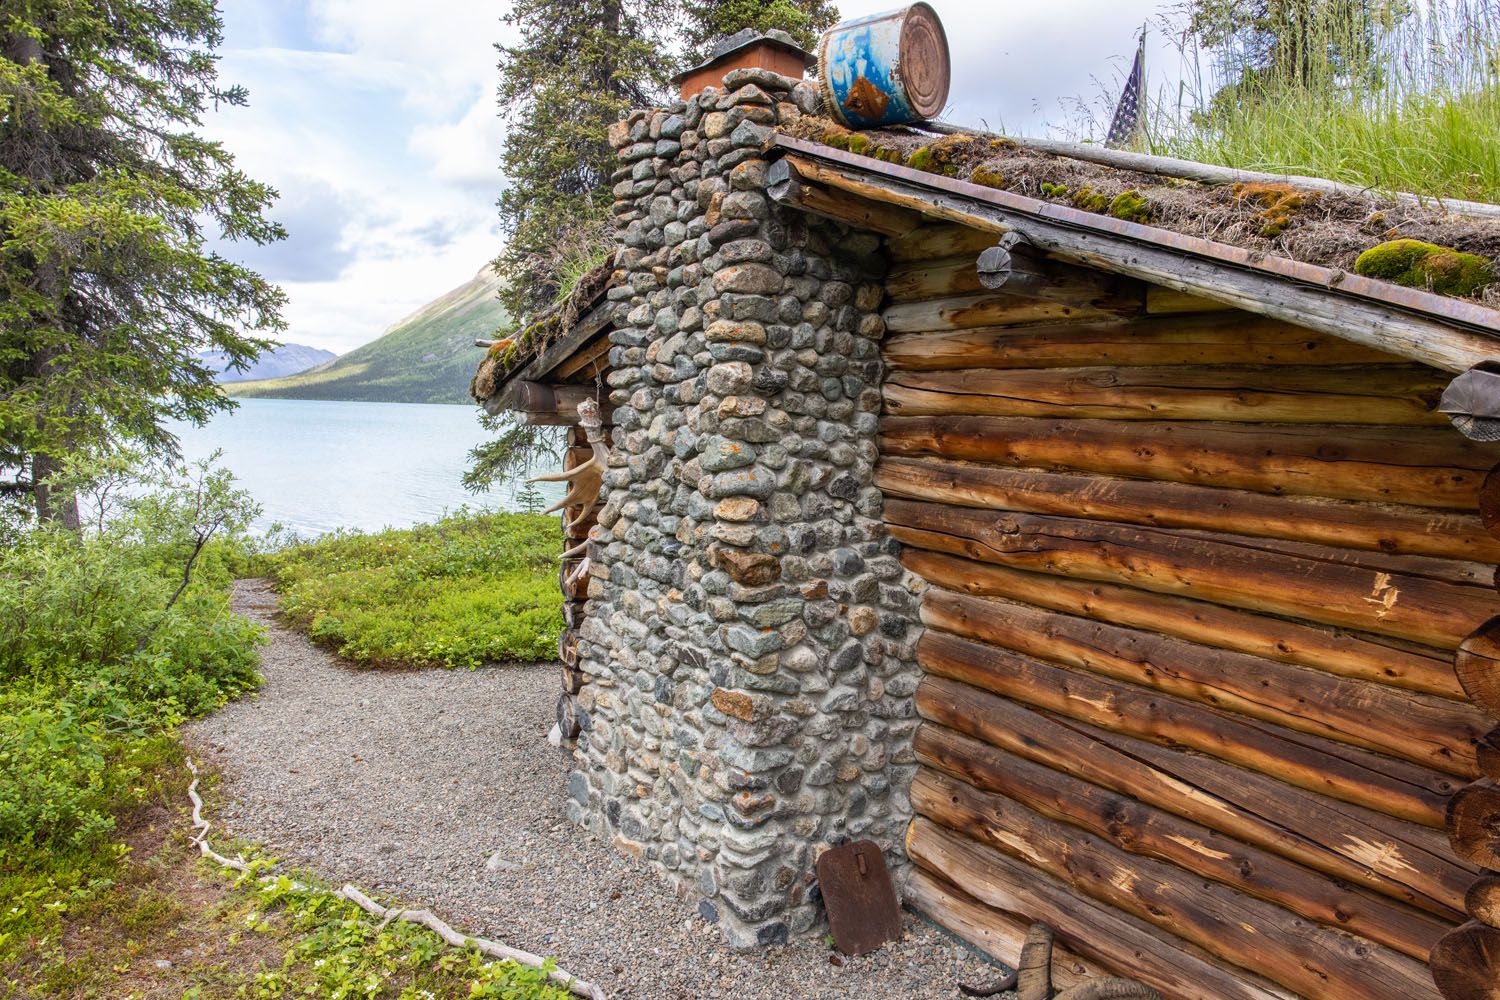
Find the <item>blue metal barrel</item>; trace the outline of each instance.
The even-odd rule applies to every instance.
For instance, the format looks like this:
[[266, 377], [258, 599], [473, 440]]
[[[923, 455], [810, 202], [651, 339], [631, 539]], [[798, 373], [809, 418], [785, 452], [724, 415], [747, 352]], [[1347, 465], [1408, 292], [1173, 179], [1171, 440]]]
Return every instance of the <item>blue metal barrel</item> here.
[[822, 36], [819, 48], [819, 79], [825, 111], [850, 129], [865, 129], [923, 121], [936, 117], [947, 102], [951, 66], [945, 33], [933, 7], [920, 2], [904, 8], [840, 23]]

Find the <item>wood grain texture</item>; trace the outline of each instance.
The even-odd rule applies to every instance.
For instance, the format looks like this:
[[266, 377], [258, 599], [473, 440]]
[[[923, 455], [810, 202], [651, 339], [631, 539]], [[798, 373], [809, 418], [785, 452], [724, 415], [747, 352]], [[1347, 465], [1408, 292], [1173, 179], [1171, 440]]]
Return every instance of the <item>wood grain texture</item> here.
[[1481, 779], [1458, 791], [1449, 801], [1446, 812], [1446, 826], [1451, 846], [1457, 856], [1483, 868], [1500, 869], [1500, 785], [1490, 779]]
[[1500, 875], [1486, 875], [1471, 886], [1465, 897], [1465, 906], [1467, 911], [1474, 919], [1491, 927], [1500, 927]]
[[1050, 924], [1065, 947], [1120, 974], [1127, 974], [1160, 990], [1172, 1000], [1292, 1000], [1291, 994], [1243, 969], [1236, 968], [1184, 940], [1118, 910], [1098, 904], [1048, 874], [918, 816], [909, 827], [906, 843], [908, 854], [917, 865], [951, 883], [963, 886], [988, 907]]
[[929, 458], [887, 457], [876, 466], [876, 483], [887, 496], [988, 509], [1069, 516], [1166, 528], [1184, 528], [1316, 543], [1397, 554], [1417, 554], [1464, 560], [1500, 562], [1500, 538], [1490, 534], [1475, 515], [1413, 507], [1368, 504], [1311, 497], [1293, 497], [1177, 483], [1121, 479], [1079, 473], [1043, 472]]
[[[905, 889], [905, 903], [909, 906], [976, 947], [992, 958], [1012, 968], [1016, 967], [1030, 924], [1021, 916], [986, 906], [935, 874], [918, 868], [908, 878]], [[1064, 946], [1055, 945], [1052, 954], [1052, 979], [1058, 989], [1065, 990], [1087, 980], [1109, 974], [1108, 970], [1073, 953]]]
[[1450, 649], [1500, 607], [1500, 597], [1492, 587], [1458, 582], [1446, 570], [1463, 576], [1464, 565], [1430, 566], [1416, 557], [1385, 556], [1334, 549], [1325, 552], [1281, 551], [1274, 544], [1233, 536], [1165, 531], [1077, 519], [1024, 514], [994, 514], [973, 509], [889, 499], [884, 512], [893, 535], [908, 544], [1006, 566], [1116, 584], [1398, 637]]
[[1249, 968], [1300, 995], [1317, 1000], [1349, 1000], [1363, 995], [1371, 982], [1380, 982], [1393, 996], [1438, 998], [1424, 964], [1366, 939], [1296, 917], [1293, 913], [1218, 882], [1186, 877], [1173, 865], [1125, 852], [1081, 828], [1052, 820], [1013, 799], [972, 789], [960, 782], [928, 777], [913, 786], [924, 822], [929, 819], [1013, 857], [1071, 886], [1076, 892], [1159, 927], [1241, 967]]
[[1500, 615], [1484, 621], [1462, 641], [1455, 656], [1455, 672], [1466, 694], [1492, 718], [1500, 718]]
[[888, 331], [898, 333], [955, 330], [1001, 325], [1044, 322], [1089, 321], [1108, 319], [1140, 308], [1137, 303], [1120, 303], [1111, 298], [1098, 302], [1068, 302], [1037, 298], [1003, 289], [972, 294], [897, 303], [888, 306], [881, 314]]
[[942, 618], [928, 617], [931, 628], [918, 642], [918, 660], [926, 670], [1042, 709], [1160, 744], [1188, 747], [1303, 788], [1432, 828], [1441, 827], [1448, 798], [1457, 784], [1452, 779], [1417, 766], [1269, 724], [1255, 722], [1152, 691], [1068, 669], [941, 631]]
[[969, 369], [935, 372], [893, 372], [882, 389], [887, 412], [894, 415], [979, 415], [1029, 417], [1102, 418], [1120, 420], [1208, 420], [1261, 423], [1267, 422], [1447, 426], [1447, 417], [1434, 409], [1448, 378], [1421, 366], [1362, 367], [1342, 370], [1308, 366], [1200, 366], [1147, 367], [1095, 366], [1075, 368], [1009, 369]]
[[920, 769], [911, 787], [914, 810], [942, 823], [951, 803], [978, 813], [992, 804], [978, 790], [1000, 794], [1052, 819], [1077, 826], [1127, 852], [1174, 864], [1194, 876], [1211, 879], [1285, 908], [1315, 922], [1356, 933], [1422, 961], [1452, 924], [1377, 894], [1339, 884], [1277, 854], [1235, 840], [1212, 829], [1131, 798], [1003, 752], [945, 728], [925, 724], [914, 742], [919, 760], [938, 770]]
[[1432, 975], [1445, 1000], [1500, 1000], [1500, 930], [1476, 921], [1454, 930], [1436, 946], [1431, 958]]
[[1328, 673], [1004, 601], [933, 589], [926, 594], [922, 610], [923, 623], [1037, 658], [1160, 691], [1226, 711], [1351, 745], [1394, 755], [1435, 770], [1469, 779], [1479, 775], [1473, 742], [1487, 730], [1491, 722], [1471, 705], [1335, 676]]
[[918, 688], [917, 708], [925, 719], [1070, 776], [1106, 787], [1289, 859], [1314, 870], [1407, 903], [1446, 920], [1461, 919], [1464, 896], [1477, 870], [1455, 859], [1442, 832], [1395, 819], [1376, 810], [1348, 804], [1213, 757], [1108, 730], [1015, 702], [962, 682], [929, 675]]
[[1459, 700], [1468, 700], [1454, 673], [1451, 653], [1381, 637], [1292, 622], [1210, 603], [1118, 585], [1013, 569], [908, 546], [902, 551], [903, 564], [929, 581], [954, 592], [1000, 597], [1132, 628], [1143, 629], [1233, 650]]
[[1263, 425], [1160, 421], [1063, 420], [1017, 417], [885, 417], [881, 420], [879, 446], [885, 455], [918, 456], [924, 455], [1054, 471], [1076, 471], [1286, 494], [1474, 511], [1479, 484], [1494, 460], [1498, 445], [1472, 442], [1450, 428], [1396, 428], [1289, 424]]
[[1405, 359], [1284, 322], [1237, 311], [1137, 319], [1048, 324], [892, 335], [883, 342], [883, 356], [893, 370], [926, 371], [966, 369], [1022, 369], [1113, 365], [1134, 366], [1194, 365], [1295, 365], [1410, 364]]

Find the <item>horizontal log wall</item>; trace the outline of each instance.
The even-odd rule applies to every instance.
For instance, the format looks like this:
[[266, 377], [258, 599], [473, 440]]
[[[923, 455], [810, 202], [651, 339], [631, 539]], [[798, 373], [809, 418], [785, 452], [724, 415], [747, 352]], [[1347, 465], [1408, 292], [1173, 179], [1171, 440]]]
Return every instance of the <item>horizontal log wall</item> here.
[[918, 761], [908, 853], [919, 868], [908, 890], [910, 904], [1012, 965], [1030, 921], [1046, 921], [1059, 933], [1053, 973], [1061, 984], [1112, 973], [1142, 980], [1172, 998], [1405, 997], [1439, 1000], [1431, 968], [1485, 948], [1500, 905], [1498, 842], [1500, 739], [1491, 708], [1500, 670], [1500, 625], [1478, 628], [1499, 611], [1497, 513], [1479, 514], [1481, 490], [1500, 448], [1465, 440], [1434, 409], [1448, 376], [1356, 344], [1036, 257], [1019, 258], [1009, 287], [984, 289], [973, 262], [994, 235], [933, 225], [892, 238], [879, 484], [906, 566], [929, 582], [921, 607]]

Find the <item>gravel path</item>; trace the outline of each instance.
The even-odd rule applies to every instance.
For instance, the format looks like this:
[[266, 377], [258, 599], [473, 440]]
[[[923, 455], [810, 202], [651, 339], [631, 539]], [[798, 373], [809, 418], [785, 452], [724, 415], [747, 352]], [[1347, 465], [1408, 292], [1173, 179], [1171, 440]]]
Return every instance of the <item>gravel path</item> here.
[[755, 955], [733, 955], [662, 876], [568, 823], [562, 813], [570, 756], [545, 743], [557, 693], [556, 665], [495, 667], [478, 670], [375, 671], [351, 669], [277, 620], [275, 598], [266, 581], [243, 581], [236, 585], [235, 610], [267, 626], [270, 640], [262, 655], [263, 690], [192, 726], [190, 745], [224, 774], [218, 817], [232, 833], [264, 844], [280, 857], [313, 868], [333, 882], [348, 881], [430, 907], [457, 925], [557, 959], [562, 967], [601, 986], [614, 999], [660, 1000], [836, 998], [843, 1000], [910, 1000], [958, 997], [955, 983], [988, 981], [995, 971], [938, 930], [907, 913], [905, 939], [871, 956], [833, 964], [823, 942], [808, 939]]

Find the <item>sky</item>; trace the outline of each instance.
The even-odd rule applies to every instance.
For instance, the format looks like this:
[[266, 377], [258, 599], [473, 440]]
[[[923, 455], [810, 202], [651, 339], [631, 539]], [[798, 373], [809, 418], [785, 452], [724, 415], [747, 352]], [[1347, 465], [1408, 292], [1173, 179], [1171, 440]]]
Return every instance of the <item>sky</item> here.
[[[209, 135], [224, 142], [244, 170], [281, 192], [271, 216], [288, 228], [290, 239], [267, 247], [232, 245], [222, 249], [284, 287], [289, 297], [283, 339], [343, 353], [380, 335], [386, 327], [474, 275], [502, 246], [494, 205], [505, 182], [497, 167], [504, 128], [496, 113], [496, 42], [509, 41], [500, 22], [508, 4], [468, 0], [224, 0], [225, 33], [220, 79], [249, 89], [250, 106], [217, 111], [206, 123]], [[1135, 35], [1160, 6], [1160, 0], [1055, 0], [1003, 5], [994, 0], [931, 0], [946, 28], [954, 66], [948, 121], [1021, 134], [1047, 134], [1076, 120], [1072, 102], [1080, 98], [1104, 119], [1128, 71]], [[1180, 63], [1160, 32], [1153, 31], [1148, 48], [1148, 81]], [[842, 0], [840, 10], [846, 18], [889, 9], [893, 0]]]

